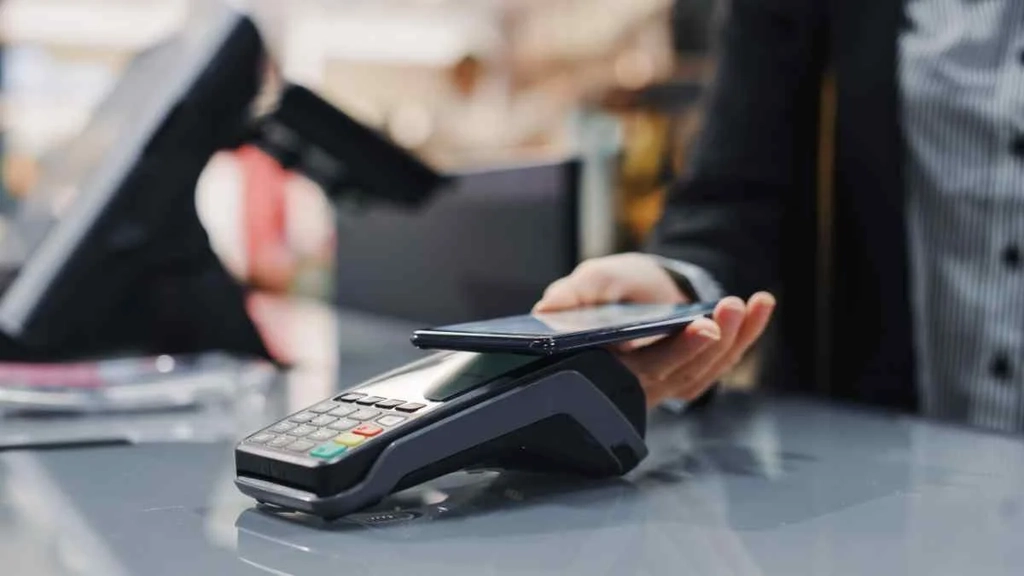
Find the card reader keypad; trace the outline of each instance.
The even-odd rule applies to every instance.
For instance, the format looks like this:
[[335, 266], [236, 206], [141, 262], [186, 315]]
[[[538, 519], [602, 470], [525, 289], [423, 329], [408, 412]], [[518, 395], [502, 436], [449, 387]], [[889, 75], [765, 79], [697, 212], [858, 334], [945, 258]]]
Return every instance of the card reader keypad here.
[[270, 431], [276, 433], [285, 433], [297, 427], [298, 425], [290, 422], [284, 421], [285, 422], [280, 422], [269, 428]]
[[317, 430], [317, 428], [313, 426], [305, 425], [301, 425], [287, 432], [287, 434], [292, 436], [301, 438]]
[[319, 427], [324, 427], [329, 425], [333, 423], [339, 419], [334, 416], [326, 415], [322, 415], [317, 417], [310, 421], [311, 425]]
[[333, 430], [329, 428], [322, 428], [312, 433], [305, 438], [313, 441], [324, 442], [329, 440], [333, 440], [338, 435], [338, 431]]
[[370, 396], [356, 400], [356, 404], [368, 406], [371, 406], [388, 399], [376, 396]]
[[359, 410], [358, 406], [350, 405], [343, 405], [331, 410], [328, 414], [332, 416], [342, 418], [347, 416]]
[[415, 417], [415, 413], [426, 407], [426, 404], [409, 402], [400, 399], [379, 397], [353, 392], [317, 404], [287, 418], [249, 437], [245, 442], [295, 454], [303, 454], [315, 460], [328, 460], [336, 458]]
[[348, 431], [349, 430], [360, 424], [360, 422], [352, 419], [343, 418], [327, 426], [327, 428], [338, 432]]
[[313, 412], [307, 411], [292, 416], [289, 420], [292, 422], [303, 424], [309, 422], [319, 415]]
[[349, 415], [348, 418], [360, 421], [364, 421], [371, 420], [381, 415], [380, 411], [372, 409], [361, 409], [356, 412]]
[[404, 421], [406, 418], [405, 416], [395, 415], [387, 415], [377, 419], [377, 423], [383, 426], [387, 427], [391, 427], [396, 426]]
[[339, 403], [331, 401], [326, 401], [309, 408], [308, 409], [309, 412], [313, 412], [319, 414], [327, 413], [339, 407], [341, 405]]

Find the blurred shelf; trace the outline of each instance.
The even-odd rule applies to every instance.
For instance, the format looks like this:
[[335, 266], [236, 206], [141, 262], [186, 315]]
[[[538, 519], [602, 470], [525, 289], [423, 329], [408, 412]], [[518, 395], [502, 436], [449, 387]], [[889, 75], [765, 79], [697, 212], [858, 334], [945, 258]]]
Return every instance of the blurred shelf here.
[[93, 106], [80, 102], [54, 101], [53, 102], [0, 99], [0, 129], [4, 130], [6, 143], [8, 147], [32, 154], [42, 153], [54, 143], [74, 135], [82, 128], [89, 117]]
[[33, 43], [57, 46], [69, 46], [82, 49], [137, 50], [173, 32], [181, 23], [188, 11], [189, 0], [5, 0], [0, 15], [0, 35], [6, 43]]

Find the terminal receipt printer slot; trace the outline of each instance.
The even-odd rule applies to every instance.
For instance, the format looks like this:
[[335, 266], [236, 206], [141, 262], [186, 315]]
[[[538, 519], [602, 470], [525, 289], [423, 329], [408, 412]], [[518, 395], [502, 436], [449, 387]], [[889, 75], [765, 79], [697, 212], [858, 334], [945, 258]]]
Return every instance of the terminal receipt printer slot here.
[[238, 489], [262, 503], [326, 518], [336, 518], [374, 504], [390, 494], [463, 468], [500, 468], [568, 472], [593, 477], [617, 476], [632, 470], [645, 456], [646, 405], [644, 395], [634, 375], [605, 350], [591, 349], [580, 352], [545, 357], [465, 352], [440, 352], [387, 373], [272, 424], [241, 441], [235, 449]]

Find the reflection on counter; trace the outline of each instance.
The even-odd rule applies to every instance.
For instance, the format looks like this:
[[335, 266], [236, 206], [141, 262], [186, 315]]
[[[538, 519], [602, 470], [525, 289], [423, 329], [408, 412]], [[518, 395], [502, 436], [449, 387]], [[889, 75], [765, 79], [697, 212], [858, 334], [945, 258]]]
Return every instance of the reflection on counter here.
[[1024, 557], [1019, 541], [1024, 529], [1024, 446], [1018, 440], [937, 425], [914, 418], [832, 407], [814, 402], [729, 394], [703, 414], [684, 418], [663, 413], [653, 419], [648, 437], [652, 455], [626, 478], [584, 483], [568, 477], [487, 471], [457, 473], [394, 495], [373, 508], [328, 525], [259, 508], [233, 488], [232, 443], [165, 443], [139, 447], [0, 453], [0, 553], [8, 566], [39, 576], [147, 574], [305, 574], [326, 572], [448, 574], [510, 573], [555, 574], [785, 574], [789, 576], [832, 574], [1018, 574]]
[[[850, 410], [823, 409], [812, 402], [762, 399], [748, 394], [730, 394], [707, 413], [680, 421], [678, 417], [661, 413], [651, 422], [651, 456], [626, 478], [587, 483], [575, 478], [497, 471], [461, 472], [392, 496], [372, 508], [331, 523], [265, 508], [246, 509], [236, 520], [238, 555], [243, 563], [274, 574], [300, 574], [339, 569], [372, 571], [415, 567], [423, 573], [648, 573], [683, 566], [683, 573], [775, 574], [880, 573], [895, 566], [911, 566], [909, 573], [931, 574], [948, 560], [961, 563], [968, 548], [1003, 550], [1024, 525], [1020, 511], [1024, 496], [1018, 485], [1024, 478], [1024, 446], [1012, 441], [946, 429], [912, 419]], [[966, 540], [941, 553], [926, 543], [953, 533]], [[995, 557], [983, 573], [1010, 574], [1015, 563]], [[965, 526], [991, 525], [982, 536], [951, 528], [949, 515]], [[971, 508], [977, 489], [992, 495]], [[970, 445], [980, 446], [975, 457], [959, 450]]]
[[[240, 435], [239, 426], [248, 423], [241, 419], [255, 408], [265, 409], [275, 395], [280, 396], [285, 375], [264, 361], [244, 361], [214, 354], [201, 358], [192, 358], [187, 365], [175, 370], [163, 362], [162, 369], [144, 376], [137, 373], [142, 360], [128, 359], [107, 362], [105, 374], [76, 365], [23, 366], [17, 370], [5, 364], [5, 378], [0, 381], [0, 451], [85, 446], [174, 442], [213, 442], [234, 439]], [[76, 370], [83, 373], [81, 381], [61, 378], [60, 374]], [[116, 374], [116, 369], [127, 369], [129, 374]], [[156, 358], [158, 365], [171, 357]], [[55, 382], [52, 371], [59, 371]], [[51, 381], [40, 381], [44, 376]]]

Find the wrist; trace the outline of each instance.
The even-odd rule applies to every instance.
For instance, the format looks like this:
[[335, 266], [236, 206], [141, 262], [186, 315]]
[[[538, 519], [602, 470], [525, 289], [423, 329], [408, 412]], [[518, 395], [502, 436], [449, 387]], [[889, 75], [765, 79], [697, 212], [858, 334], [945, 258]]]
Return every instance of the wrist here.
[[703, 268], [687, 262], [673, 259], [658, 255], [651, 255], [662, 270], [666, 272], [686, 298], [696, 302], [706, 302], [718, 300], [725, 296], [724, 291], [715, 279]]

